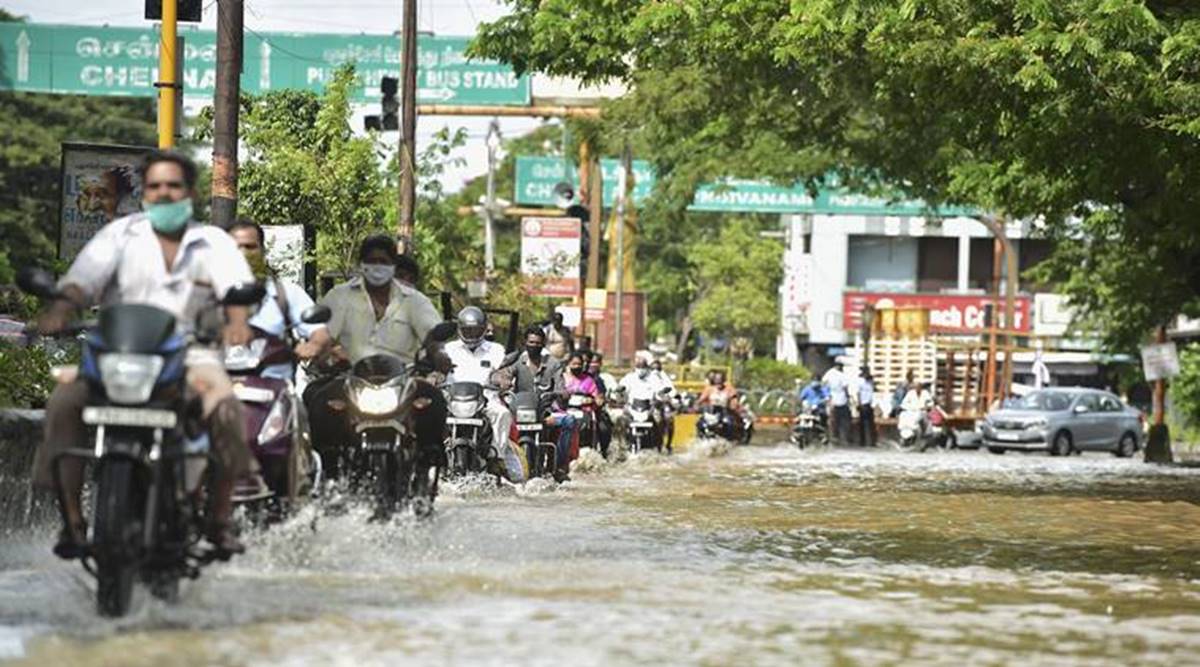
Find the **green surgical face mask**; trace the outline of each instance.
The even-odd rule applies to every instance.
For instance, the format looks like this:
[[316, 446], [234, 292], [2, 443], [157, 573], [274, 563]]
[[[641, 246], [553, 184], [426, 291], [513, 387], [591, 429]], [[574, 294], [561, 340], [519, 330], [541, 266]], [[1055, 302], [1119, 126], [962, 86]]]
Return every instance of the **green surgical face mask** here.
[[143, 208], [146, 215], [155, 231], [169, 234], [177, 232], [184, 227], [193, 215], [193, 205], [190, 197], [176, 202], [164, 203], [144, 203]]

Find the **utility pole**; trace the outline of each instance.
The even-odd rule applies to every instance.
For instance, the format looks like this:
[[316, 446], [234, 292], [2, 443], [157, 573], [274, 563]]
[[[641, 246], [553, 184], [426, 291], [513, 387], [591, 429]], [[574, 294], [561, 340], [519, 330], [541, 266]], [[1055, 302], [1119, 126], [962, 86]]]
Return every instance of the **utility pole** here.
[[417, 9], [416, 0], [404, 0], [402, 36], [401, 111], [400, 180], [398, 240], [400, 253], [413, 254], [412, 246], [415, 205], [415, 158], [417, 53]]
[[238, 157], [240, 77], [242, 66], [244, 0], [218, 0], [217, 39], [217, 74], [214, 98], [214, 123], [212, 175], [212, 223], [225, 230], [231, 227], [236, 219], [238, 191]]
[[617, 258], [616, 277], [617, 289], [615, 297], [615, 313], [614, 364], [620, 364], [622, 359], [623, 314], [624, 272], [625, 265], [624, 258], [625, 249], [624, 240], [625, 223], [628, 193], [627, 189], [628, 175], [631, 170], [631, 151], [627, 141], [622, 153], [622, 167], [618, 174], [617, 193]]
[[172, 148], [175, 144], [175, 136], [176, 118], [180, 111], [177, 107], [176, 89], [180, 84], [176, 76], [178, 55], [177, 32], [177, 0], [162, 0], [161, 33], [161, 41], [159, 63], [159, 81], [154, 84], [158, 91], [158, 147], [162, 149]]
[[495, 176], [497, 155], [501, 139], [498, 119], [494, 118], [489, 125], [486, 142], [488, 154], [488, 169], [486, 185], [486, 200], [484, 206], [485, 265], [486, 271], [486, 277], [490, 279], [495, 269], [495, 237], [494, 218], [496, 206], [495, 187]]

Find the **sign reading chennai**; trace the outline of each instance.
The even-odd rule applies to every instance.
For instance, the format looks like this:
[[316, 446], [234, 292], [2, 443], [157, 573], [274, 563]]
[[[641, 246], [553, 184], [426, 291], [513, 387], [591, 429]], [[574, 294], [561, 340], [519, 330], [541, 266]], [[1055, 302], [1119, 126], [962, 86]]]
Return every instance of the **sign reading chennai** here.
[[[13, 23], [0, 23], [0, 90], [126, 96], [154, 96], [159, 53], [159, 34], [153, 29]], [[258, 93], [276, 89], [302, 89], [319, 91], [342, 63], [355, 62], [361, 85], [356, 92], [356, 102], [379, 99], [379, 82], [384, 75], [400, 76], [401, 40], [390, 35], [340, 34], [260, 33], [248, 31], [245, 37], [242, 82], [243, 92]], [[464, 55], [470, 37], [421, 36], [418, 41], [418, 103], [427, 104], [492, 105], [528, 105], [532, 88], [528, 76], [517, 76], [509, 66], [492, 61], [470, 60]], [[179, 30], [184, 42], [184, 96], [212, 99], [216, 76], [216, 45], [213, 31]]]

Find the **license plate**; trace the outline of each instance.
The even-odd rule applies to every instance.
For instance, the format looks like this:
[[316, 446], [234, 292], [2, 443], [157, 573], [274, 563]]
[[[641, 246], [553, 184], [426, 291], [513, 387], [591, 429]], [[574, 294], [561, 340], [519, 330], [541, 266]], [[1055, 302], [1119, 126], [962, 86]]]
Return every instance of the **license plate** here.
[[653, 422], [635, 422], [630, 424], [631, 428], [640, 429], [648, 429], [653, 426]]
[[517, 430], [521, 432], [525, 432], [540, 431], [543, 429], [543, 426], [539, 424], [517, 424]]
[[476, 418], [448, 418], [445, 422], [449, 425], [462, 425], [483, 426], [483, 420]]
[[135, 408], [90, 406], [84, 408], [82, 417], [85, 424], [158, 428], [168, 429], [174, 428], [177, 422], [177, 416], [175, 412], [167, 410]]
[[1007, 441], [1017, 441], [1021, 438], [1019, 433], [1014, 433], [996, 432], [996, 440]]

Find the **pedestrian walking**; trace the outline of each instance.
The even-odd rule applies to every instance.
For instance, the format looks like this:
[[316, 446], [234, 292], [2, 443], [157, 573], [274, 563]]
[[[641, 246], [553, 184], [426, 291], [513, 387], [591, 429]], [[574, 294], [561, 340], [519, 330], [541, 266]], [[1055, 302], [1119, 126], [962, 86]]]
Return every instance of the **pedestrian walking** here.
[[859, 442], [862, 447], [876, 447], [875, 415], [873, 402], [875, 389], [874, 381], [869, 369], [864, 369], [857, 393], [859, 408]]

